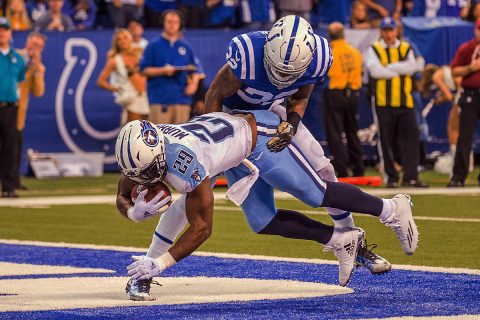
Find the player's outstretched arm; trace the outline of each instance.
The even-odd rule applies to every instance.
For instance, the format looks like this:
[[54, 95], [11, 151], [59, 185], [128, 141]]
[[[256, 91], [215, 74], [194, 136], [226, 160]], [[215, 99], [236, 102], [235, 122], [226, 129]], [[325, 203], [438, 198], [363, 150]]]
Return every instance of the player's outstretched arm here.
[[205, 101], [205, 109], [204, 113], [218, 112], [222, 112], [222, 100], [233, 95], [241, 88], [242, 84], [238, 78], [234, 74], [228, 64], [225, 64], [219, 71], [212, 82], [206, 94]]
[[185, 207], [186, 211], [186, 215], [189, 225], [187, 229], [169, 251], [173, 258], [178, 261], [188, 256], [192, 253], [211, 236], [213, 221], [213, 213], [214, 199], [212, 190], [210, 184], [210, 180], [207, 176], [192, 192], [187, 193]]
[[179, 239], [168, 251], [156, 259], [145, 256], [132, 256], [134, 262], [127, 267], [128, 275], [135, 279], [149, 279], [156, 276], [182, 259], [188, 256], [192, 253], [203, 243], [208, 239], [212, 231], [213, 217], [213, 205], [214, 203], [212, 190], [210, 186], [210, 180], [207, 176], [192, 192], [187, 193], [186, 200], [186, 214], [189, 226]]
[[116, 205], [119, 212], [126, 218], [128, 218], [127, 212], [129, 208], [130, 208], [134, 205], [131, 198], [131, 192], [134, 186], [133, 182], [131, 182], [125, 175], [121, 174], [118, 184], [117, 194], [116, 201]]

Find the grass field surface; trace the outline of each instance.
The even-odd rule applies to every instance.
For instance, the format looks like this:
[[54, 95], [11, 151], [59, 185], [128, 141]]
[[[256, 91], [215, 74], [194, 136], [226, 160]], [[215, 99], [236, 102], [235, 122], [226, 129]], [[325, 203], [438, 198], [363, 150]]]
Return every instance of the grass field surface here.
[[[413, 195], [414, 215], [423, 218], [417, 221], [420, 233], [420, 241], [419, 248], [414, 256], [405, 256], [393, 232], [384, 226], [376, 218], [355, 214], [356, 225], [366, 230], [368, 241], [379, 245], [374, 251], [396, 264], [403, 264], [480, 269], [480, 238], [478, 231], [480, 224], [480, 197], [468, 195]], [[158, 218], [153, 218], [143, 223], [134, 223], [120, 216], [112, 204], [94, 204], [29, 207], [0, 207], [1, 222], [0, 227], [0, 238], [60, 242], [132, 246], [148, 248]], [[252, 254], [289, 257], [336, 259], [331, 253], [323, 253], [321, 245], [308, 241], [292, 240], [274, 236], [257, 235], [251, 232], [240, 209], [227, 200], [217, 199], [214, 220], [214, 231], [212, 237], [199, 249], [203, 251]], [[24, 180], [30, 190], [22, 192], [22, 196], [62, 197], [60, 196], [115, 194], [118, 174], [108, 174], [101, 178], [70, 178], [42, 181], [31, 179]], [[278, 207], [308, 212], [312, 218], [331, 224], [331, 220], [322, 209], [313, 209], [296, 200], [277, 200]], [[426, 172], [423, 179], [437, 185], [445, 185], [448, 181], [447, 177]], [[476, 180], [471, 179], [468, 184], [474, 187]], [[456, 221], [463, 218], [474, 221]], [[445, 218], [452, 221], [432, 219]]]

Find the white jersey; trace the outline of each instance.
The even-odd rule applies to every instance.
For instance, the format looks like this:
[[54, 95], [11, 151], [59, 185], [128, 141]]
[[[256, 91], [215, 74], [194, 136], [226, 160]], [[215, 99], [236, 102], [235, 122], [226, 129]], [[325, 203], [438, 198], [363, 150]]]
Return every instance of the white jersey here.
[[250, 126], [245, 119], [227, 114], [218, 112], [196, 117], [184, 124], [179, 125], [161, 124], [157, 126], [164, 135], [166, 143], [166, 158], [168, 169], [165, 180], [180, 193], [188, 193], [195, 189], [207, 176], [213, 177], [231, 168], [239, 165], [251, 152], [252, 134]]

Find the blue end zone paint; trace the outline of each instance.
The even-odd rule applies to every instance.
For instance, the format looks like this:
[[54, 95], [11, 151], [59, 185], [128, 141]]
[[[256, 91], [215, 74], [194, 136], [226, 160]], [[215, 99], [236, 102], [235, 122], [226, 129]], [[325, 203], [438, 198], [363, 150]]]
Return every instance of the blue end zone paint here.
[[[355, 290], [353, 294], [315, 298], [231, 303], [193, 304], [188, 305], [112, 308], [78, 309], [55, 311], [19, 312], [0, 313], [0, 319], [134, 319], [205, 319], [342, 319], [405, 316], [430, 316], [472, 314], [480, 314], [480, 276], [460, 274], [452, 274], [395, 270], [383, 276], [373, 276], [364, 270], [358, 270], [349, 286]], [[336, 284], [337, 274], [337, 266], [299, 263], [205, 257], [197, 257], [191, 256], [165, 272], [163, 276], [198, 276], [273, 279], [285, 279]], [[100, 276], [126, 276], [125, 268], [131, 261], [132, 252], [120, 252], [105, 250], [74, 249], [0, 244], [1, 260], [8, 262], [110, 269], [118, 272], [113, 274], [104, 274]], [[21, 276], [15, 278], [33, 278], [30, 276]]]

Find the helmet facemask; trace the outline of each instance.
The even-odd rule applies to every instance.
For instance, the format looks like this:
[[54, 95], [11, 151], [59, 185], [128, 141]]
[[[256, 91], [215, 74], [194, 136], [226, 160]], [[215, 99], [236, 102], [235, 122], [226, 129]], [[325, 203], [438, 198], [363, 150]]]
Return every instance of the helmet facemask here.
[[123, 169], [122, 172], [125, 176], [134, 183], [140, 185], [151, 186], [156, 184], [164, 180], [167, 172], [167, 164], [165, 158], [165, 154], [163, 153], [155, 157], [153, 161], [142, 169], [137, 173], [127, 170]]
[[273, 63], [272, 63], [267, 54], [267, 49], [265, 45], [264, 50], [264, 60], [263, 58], [264, 65], [269, 81], [279, 89], [283, 89], [292, 85], [296, 81], [303, 76], [307, 68], [303, 70], [295, 72], [289, 73], [274, 67]]

